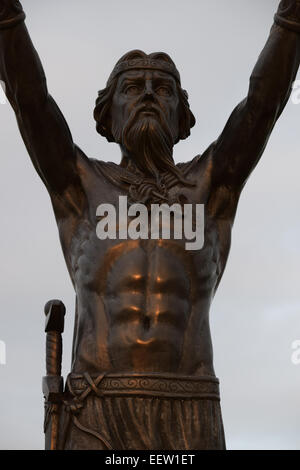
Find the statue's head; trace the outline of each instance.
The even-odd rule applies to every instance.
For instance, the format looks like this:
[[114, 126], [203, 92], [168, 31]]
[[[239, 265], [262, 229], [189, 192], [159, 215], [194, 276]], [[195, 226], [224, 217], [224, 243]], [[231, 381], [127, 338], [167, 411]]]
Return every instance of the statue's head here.
[[153, 175], [160, 171], [175, 168], [172, 156], [174, 145], [180, 140], [187, 138], [190, 134], [190, 129], [195, 125], [195, 119], [189, 107], [187, 92], [181, 88], [180, 77], [174, 63], [166, 53], [153, 53], [148, 55], [141, 51], [135, 50], [126, 54], [118, 61], [109, 78], [105, 89], [99, 92], [94, 113], [94, 117], [97, 123], [97, 131], [109, 141], [119, 143], [124, 154], [133, 158], [141, 169]]

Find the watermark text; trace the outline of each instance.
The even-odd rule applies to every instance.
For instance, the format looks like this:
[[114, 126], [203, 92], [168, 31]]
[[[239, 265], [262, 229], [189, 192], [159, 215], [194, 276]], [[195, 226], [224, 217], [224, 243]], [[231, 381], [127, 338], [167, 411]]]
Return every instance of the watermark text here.
[[291, 358], [291, 362], [295, 365], [300, 365], [300, 340], [295, 340], [294, 342], [293, 340], [292, 346], [293, 352]]
[[0, 81], [0, 104], [5, 104], [7, 103], [6, 94], [6, 89], [5, 82], [1, 80]]
[[0, 365], [6, 365], [6, 345], [4, 341], [0, 340]]
[[119, 203], [118, 212], [114, 205], [107, 203], [101, 204], [97, 207], [96, 216], [100, 219], [96, 227], [96, 232], [97, 236], [100, 240], [111, 239], [113, 240], [118, 239], [123, 240], [128, 239], [135, 240], [140, 239], [144, 240], [149, 239], [157, 240], [161, 238], [169, 241], [172, 237], [176, 240], [185, 240], [185, 250], [202, 250], [204, 243], [204, 204], [186, 204], [182, 205], [175, 203], [172, 205], [164, 204], [151, 204], [150, 211], [146, 205], [139, 203], [133, 204], [128, 207], [127, 196], [119, 196]]

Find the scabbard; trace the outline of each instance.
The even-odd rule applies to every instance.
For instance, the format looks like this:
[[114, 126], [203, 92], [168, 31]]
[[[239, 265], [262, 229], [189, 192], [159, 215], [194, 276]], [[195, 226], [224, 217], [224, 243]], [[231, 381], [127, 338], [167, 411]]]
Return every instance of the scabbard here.
[[45, 415], [44, 422], [45, 444], [45, 450], [56, 450], [58, 446], [59, 430], [59, 420], [61, 409], [62, 402], [63, 398], [63, 377], [59, 376], [44, 376], [42, 383], [43, 393], [45, 401]]

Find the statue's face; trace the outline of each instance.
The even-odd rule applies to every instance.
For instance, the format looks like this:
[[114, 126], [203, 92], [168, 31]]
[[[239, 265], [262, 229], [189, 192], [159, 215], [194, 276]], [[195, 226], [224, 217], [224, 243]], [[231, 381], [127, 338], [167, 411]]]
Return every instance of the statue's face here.
[[167, 73], [161, 71], [143, 70], [133, 70], [124, 72], [119, 76], [111, 108], [112, 129], [115, 134], [120, 134], [130, 119], [134, 114], [135, 120], [144, 119], [142, 120], [152, 119], [161, 121], [163, 117], [172, 135], [174, 144], [178, 136], [179, 128], [178, 124], [179, 122], [178, 109], [179, 101], [175, 79]]

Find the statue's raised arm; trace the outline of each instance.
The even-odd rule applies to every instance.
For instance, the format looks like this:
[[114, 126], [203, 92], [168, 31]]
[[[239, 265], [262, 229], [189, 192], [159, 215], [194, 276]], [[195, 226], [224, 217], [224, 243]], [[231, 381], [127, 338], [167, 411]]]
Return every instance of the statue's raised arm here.
[[24, 23], [25, 15], [19, 1], [11, 0], [0, 0], [0, 79], [4, 82], [7, 96], [16, 114], [17, 119], [21, 134], [36, 170], [46, 185], [51, 195], [62, 195], [65, 191], [78, 184], [75, 168], [76, 159], [75, 148], [69, 129], [61, 113], [56, 104], [48, 93], [44, 72], [37, 53], [32, 43]]
[[221, 135], [211, 148], [210, 153], [213, 164], [213, 175], [212, 179], [215, 185], [229, 188], [239, 193], [263, 152], [274, 125], [282, 112], [289, 98], [299, 65], [300, 55], [300, 1], [294, 0], [282, 0], [275, 18], [275, 22], [272, 28], [267, 42], [251, 75], [248, 96], [235, 109], [229, 119]]

